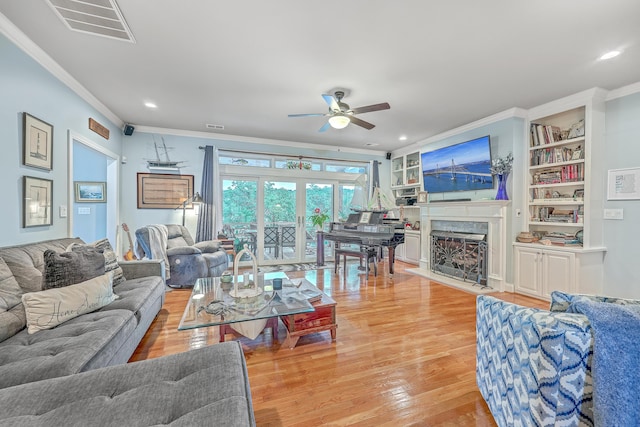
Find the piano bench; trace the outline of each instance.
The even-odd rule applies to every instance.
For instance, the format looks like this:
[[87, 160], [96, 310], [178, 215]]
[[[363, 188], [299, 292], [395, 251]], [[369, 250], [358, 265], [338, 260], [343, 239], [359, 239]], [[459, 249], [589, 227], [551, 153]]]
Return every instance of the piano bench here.
[[360, 265], [364, 264], [367, 277], [369, 273], [369, 262], [373, 261], [374, 271], [374, 276], [377, 277], [377, 271], [378, 249], [375, 247], [361, 247], [360, 251], [336, 248], [334, 251], [335, 264], [334, 269], [334, 273], [338, 273], [340, 258], [342, 255], [344, 258], [344, 270], [346, 274], [347, 269], [346, 265], [348, 256], [360, 258]]

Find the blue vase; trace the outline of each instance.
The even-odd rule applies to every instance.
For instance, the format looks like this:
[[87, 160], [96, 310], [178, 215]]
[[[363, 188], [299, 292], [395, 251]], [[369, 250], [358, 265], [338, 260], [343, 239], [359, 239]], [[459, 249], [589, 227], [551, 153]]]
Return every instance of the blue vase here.
[[498, 200], [509, 200], [506, 187], [508, 177], [508, 173], [503, 173], [505, 174], [499, 174], [497, 175], [498, 181], [498, 190], [495, 199]]

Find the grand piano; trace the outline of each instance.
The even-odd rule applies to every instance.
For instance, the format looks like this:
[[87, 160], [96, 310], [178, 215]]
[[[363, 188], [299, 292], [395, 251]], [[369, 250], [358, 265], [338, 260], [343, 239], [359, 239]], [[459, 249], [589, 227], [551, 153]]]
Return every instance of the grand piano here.
[[328, 240], [336, 242], [336, 246], [343, 244], [353, 244], [358, 245], [362, 248], [370, 248], [374, 247], [378, 248], [387, 247], [389, 255], [389, 274], [394, 274], [395, 249], [397, 245], [404, 243], [404, 225], [398, 220], [389, 220], [384, 217], [385, 212], [379, 211], [363, 211], [350, 214], [346, 222], [334, 222], [330, 223], [330, 231], [323, 233], [322, 241], [318, 243], [318, 254], [317, 261], [319, 265], [324, 265], [324, 251], [319, 249], [324, 247], [324, 240]]

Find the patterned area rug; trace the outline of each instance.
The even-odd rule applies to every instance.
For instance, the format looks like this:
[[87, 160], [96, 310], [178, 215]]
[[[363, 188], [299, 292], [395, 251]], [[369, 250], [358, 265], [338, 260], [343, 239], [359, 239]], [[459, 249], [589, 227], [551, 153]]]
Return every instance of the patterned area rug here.
[[331, 268], [333, 265], [332, 261], [331, 263], [327, 263], [323, 266], [319, 266], [315, 263], [284, 264], [283, 265], [265, 266], [259, 266], [258, 268], [259, 272], [263, 273], [276, 272], [280, 271], [280, 272], [303, 271], [310, 270]]

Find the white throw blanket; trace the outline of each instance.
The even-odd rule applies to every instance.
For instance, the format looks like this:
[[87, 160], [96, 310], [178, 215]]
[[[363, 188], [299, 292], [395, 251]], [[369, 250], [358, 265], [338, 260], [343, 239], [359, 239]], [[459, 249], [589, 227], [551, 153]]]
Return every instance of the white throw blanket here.
[[[170, 266], [168, 261], [167, 252], [168, 230], [166, 226], [162, 224], [158, 224], [154, 225], [148, 225], [147, 227], [149, 234], [149, 243], [151, 254], [150, 259], [163, 259], [165, 263], [165, 272], [167, 281], [170, 277]], [[140, 259], [144, 257], [144, 250], [136, 243], [136, 253]]]

